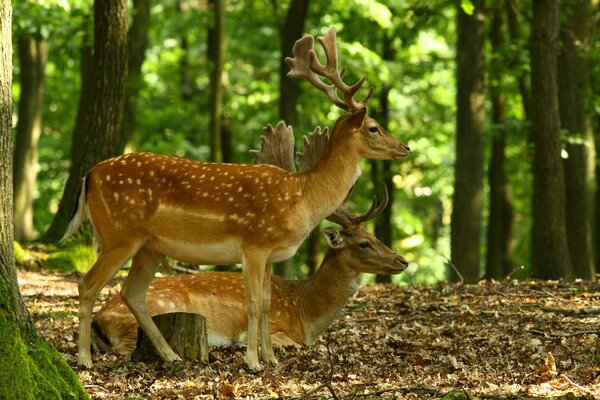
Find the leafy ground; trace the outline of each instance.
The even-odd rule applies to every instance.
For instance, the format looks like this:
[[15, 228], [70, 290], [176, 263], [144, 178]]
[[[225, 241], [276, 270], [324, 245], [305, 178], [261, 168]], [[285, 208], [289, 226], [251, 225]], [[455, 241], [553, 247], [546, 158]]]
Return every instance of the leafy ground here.
[[[90, 371], [79, 371], [80, 379], [92, 397], [98, 399], [139, 399], [250, 398], [440, 398], [452, 391], [460, 391], [462, 398], [518, 398], [558, 396], [600, 398], [600, 284], [587, 282], [510, 282], [500, 284], [417, 286], [401, 287], [385, 285], [362, 286], [345, 311], [314, 347], [299, 349], [289, 348], [278, 352], [280, 364], [257, 374], [248, 373], [243, 366], [243, 348], [211, 349], [209, 365], [187, 362], [178, 368], [132, 362], [110, 355], [94, 356], [95, 367]], [[77, 274], [18, 271], [21, 291], [40, 331], [62, 354], [70, 365], [76, 369], [77, 335]], [[103, 300], [118, 290], [120, 284], [118, 280], [103, 293]]]

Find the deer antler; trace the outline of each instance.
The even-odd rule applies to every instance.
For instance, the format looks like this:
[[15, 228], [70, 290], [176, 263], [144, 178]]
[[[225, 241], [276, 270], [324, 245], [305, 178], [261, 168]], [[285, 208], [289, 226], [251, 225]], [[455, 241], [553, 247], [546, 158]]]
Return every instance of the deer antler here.
[[327, 219], [344, 227], [352, 225], [357, 225], [374, 218], [381, 213], [388, 203], [389, 197], [387, 187], [384, 183], [383, 187], [384, 188], [382, 202], [378, 204], [377, 196], [373, 196], [371, 207], [367, 212], [361, 215], [355, 215], [348, 210], [346, 206], [347, 199], [350, 197], [351, 192], [346, 196], [346, 200], [337, 208], [335, 212], [328, 216]]
[[303, 137], [303, 152], [298, 152], [297, 157], [299, 165], [299, 171], [304, 172], [312, 169], [318, 162], [321, 158], [327, 145], [329, 138], [328, 127], [323, 130], [319, 127], [316, 127], [313, 132]]
[[253, 163], [269, 164], [274, 165], [291, 172], [296, 172], [294, 161], [294, 146], [295, 144], [292, 126], [286, 126], [285, 121], [280, 121], [274, 129], [270, 123], [264, 129], [265, 135], [261, 136], [261, 150], [250, 150], [250, 153], [253, 157]]
[[[361, 77], [354, 85], [349, 86], [343, 82], [343, 77], [345, 73], [345, 67], [340, 73], [338, 70], [338, 65], [336, 39], [336, 30], [333, 26], [328, 32], [325, 37], [318, 37], [319, 42], [325, 51], [327, 62], [324, 66], [319, 62], [314, 47], [314, 38], [308, 35], [296, 41], [292, 51], [294, 58], [287, 57], [285, 61], [291, 68], [287, 75], [292, 78], [297, 77], [306, 79], [310, 83], [318, 89], [326, 93], [335, 105], [347, 111], [354, 111], [364, 108], [373, 95], [373, 90], [371, 87], [368, 94], [362, 102], [356, 102], [353, 98], [354, 94], [361, 88], [365, 81], [366, 76]], [[330, 80], [332, 84], [326, 85], [318, 76], [322, 76]], [[344, 100], [338, 98], [337, 89], [343, 94]]]

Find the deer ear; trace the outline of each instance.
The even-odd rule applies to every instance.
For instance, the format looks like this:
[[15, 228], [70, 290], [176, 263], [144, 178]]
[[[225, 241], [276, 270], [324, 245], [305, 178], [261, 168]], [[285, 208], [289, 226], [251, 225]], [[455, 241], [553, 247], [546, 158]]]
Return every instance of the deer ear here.
[[345, 124], [349, 129], [351, 131], [360, 129], [362, 125], [367, 112], [366, 106], [362, 108], [353, 112], [346, 118], [345, 123]]
[[324, 230], [324, 236], [329, 246], [333, 249], [339, 249], [345, 246], [345, 242], [343, 237], [340, 231], [334, 228], [328, 228]]

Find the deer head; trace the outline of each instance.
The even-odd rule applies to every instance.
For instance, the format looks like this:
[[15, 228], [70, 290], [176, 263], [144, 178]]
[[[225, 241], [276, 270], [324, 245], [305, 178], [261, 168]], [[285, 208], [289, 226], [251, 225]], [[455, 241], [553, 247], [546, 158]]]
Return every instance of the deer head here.
[[[361, 77], [354, 85], [346, 85], [343, 80], [345, 68], [339, 71], [336, 41], [336, 28], [331, 28], [325, 37], [317, 37], [324, 50], [327, 60], [325, 65], [320, 63], [314, 49], [314, 40], [312, 36], [305, 36], [297, 41], [293, 48], [293, 58], [288, 57], [284, 60], [291, 68], [287, 75], [292, 78], [303, 78], [315, 87], [327, 94], [334, 104], [347, 112], [337, 120], [332, 132], [332, 137], [341, 136], [351, 141], [352, 145], [360, 150], [360, 156], [373, 159], [401, 159], [408, 155], [410, 148], [396, 139], [374, 119], [368, 116], [366, 105], [373, 95], [372, 87], [364, 99], [358, 103], [353, 97], [363, 85], [367, 76]], [[324, 83], [319, 77], [319, 75], [329, 80], [331, 84]], [[338, 91], [342, 93], [343, 99], [338, 96]]]

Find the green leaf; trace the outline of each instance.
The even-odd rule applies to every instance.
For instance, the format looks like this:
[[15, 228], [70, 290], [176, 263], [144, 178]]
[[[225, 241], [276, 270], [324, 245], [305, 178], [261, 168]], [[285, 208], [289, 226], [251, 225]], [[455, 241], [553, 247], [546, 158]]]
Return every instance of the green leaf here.
[[461, 0], [461, 7], [466, 14], [469, 15], [473, 15], [473, 14], [475, 7], [472, 2], [471, 0]]

